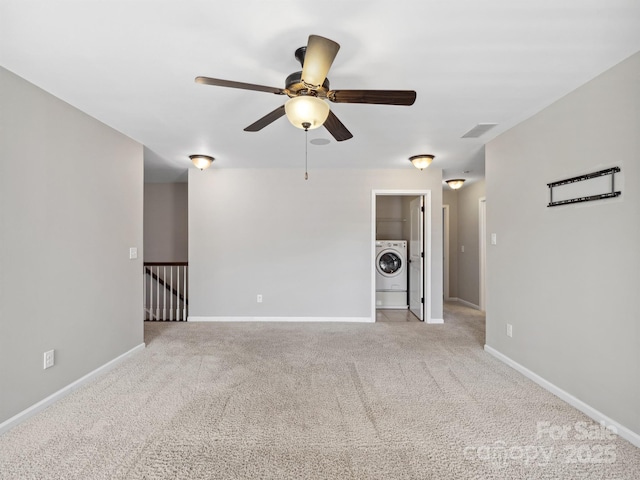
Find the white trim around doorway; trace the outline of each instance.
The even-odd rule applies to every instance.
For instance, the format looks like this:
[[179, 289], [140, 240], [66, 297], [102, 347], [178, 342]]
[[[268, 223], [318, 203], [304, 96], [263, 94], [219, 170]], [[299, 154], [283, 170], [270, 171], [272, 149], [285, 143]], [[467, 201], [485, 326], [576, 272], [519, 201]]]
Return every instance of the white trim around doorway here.
[[432, 257], [432, 205], [431, 190], [376, 190], [372, 190], [371, 222], [370, 263], [371, 269], [370, 273], [371, 281], [371, 313], [373, 321], [375, 321], [376, 315], [376, 286], [375, 281], [376, 277], [375, 260], [376, 222], [376, 196], [422, 196], [425, 211], [424, 220], [424, 240], [425, 256], [428, 268], [424, 268], [424, 279], [423, 283], [425, 304], [424, 315], [425, 323], [444, 323], [443, 319], [436, 319], [432, 318]]
[[446, 203], [443, 207], [443, 291], [445, 300], [449, 300], [450, 290], [450, 248], [449, 244], [450, 240], [450, 206]]
[[479, 310], [486, 311], [486, 265], [487, 243], [486, 220], [486, 197], [481, 197], [478, 204], [479, 206], [479, 277]]

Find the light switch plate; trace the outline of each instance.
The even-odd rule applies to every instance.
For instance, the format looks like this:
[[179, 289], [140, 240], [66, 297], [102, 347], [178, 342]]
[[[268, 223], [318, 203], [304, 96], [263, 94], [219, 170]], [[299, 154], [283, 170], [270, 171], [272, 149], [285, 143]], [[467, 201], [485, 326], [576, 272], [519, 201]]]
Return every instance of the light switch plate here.
[[131, 247], [129, 250], [129, 258], [132, 259], [136, 259], [138, 258], [138, 254], [137, 249], [136, 247]]

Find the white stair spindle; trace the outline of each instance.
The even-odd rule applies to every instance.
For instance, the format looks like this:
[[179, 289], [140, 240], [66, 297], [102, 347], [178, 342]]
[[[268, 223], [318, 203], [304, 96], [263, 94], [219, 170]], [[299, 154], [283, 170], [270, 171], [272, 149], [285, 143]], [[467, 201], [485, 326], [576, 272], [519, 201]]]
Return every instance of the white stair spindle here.
[[176, 298], [176, 320], [180, 322], [180, 267], [178, 267], [177, 270], [177, 278], [176, 289], [177, 293]]
[[146, 290], [146, 267], [143, 266], [143, 319], [146, 320]]
[[184, 280], [183, 297], [183, 320], [186, 321], [187, 319], [187, 293], [186, 295], [187, 289], [187, 268], [185, 265], [183, 268], [184, 275], [183, 273]]
[[154, 292], [152, 280], [153, 276], [153, 269], [151, 266], [149, 269], [149, 289], [150, 295], [148, 307], [150, 317], [150, 321], [154, 319], [153, 314], [153, 290]]
[[165, 321], [167, 320], [166, 309], [167, 297], [166, 278], [167, 280], [166, 271], [166, 266], [164, 266], [163, 269], [163, 275], [162, 280], [164, 284], [163, 293], [163, 309], [162, 320]]
[[173, 321], [173, 300], [174, 296], [173, 289], [173, 273], [174, 267], [170, 265], [170, 279], [169, 284], [170, 296], [169, 317], [169, 321]]
[[157, 289], [156, 296], [156, 318], [160, 319], [160, 289], [159, 274], [160, 268], [158, 265], [156, 268], [156, 291]]

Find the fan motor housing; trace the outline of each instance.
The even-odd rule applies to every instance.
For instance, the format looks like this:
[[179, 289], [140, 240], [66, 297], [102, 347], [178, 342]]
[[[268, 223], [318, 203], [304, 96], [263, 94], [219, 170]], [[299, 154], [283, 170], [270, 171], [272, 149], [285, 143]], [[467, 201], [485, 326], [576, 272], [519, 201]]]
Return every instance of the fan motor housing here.
[[305, 84], [302, 80], [302, 70], [291, 74], [287, 77], [285, 83], [288, 94], [291, 97], [302, 95], [311, 95], [323, 98], [327, 98], [327, 93], [330, 89], [330, 83], [328, 78], [326, 78], [321, 87], [311, 87]]

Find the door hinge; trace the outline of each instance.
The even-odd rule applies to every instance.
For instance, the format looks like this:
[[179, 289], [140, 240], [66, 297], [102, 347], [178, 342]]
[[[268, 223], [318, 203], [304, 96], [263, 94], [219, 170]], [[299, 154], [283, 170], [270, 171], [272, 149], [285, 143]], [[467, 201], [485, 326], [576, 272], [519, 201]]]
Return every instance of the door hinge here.
[[421, 297], [421, 304], [424, 304], [424, 297]]
[[424, 212], [424, 206], [421, 206], [421, 212]]
[[421, 252], [421, 256], [420, 254], [421, 258], [424, 258], [424, 252]]

